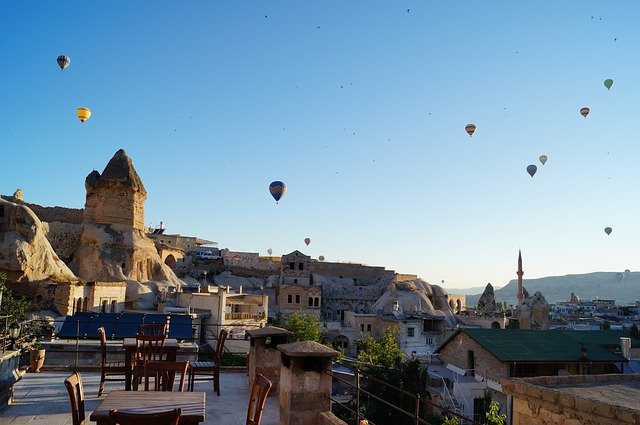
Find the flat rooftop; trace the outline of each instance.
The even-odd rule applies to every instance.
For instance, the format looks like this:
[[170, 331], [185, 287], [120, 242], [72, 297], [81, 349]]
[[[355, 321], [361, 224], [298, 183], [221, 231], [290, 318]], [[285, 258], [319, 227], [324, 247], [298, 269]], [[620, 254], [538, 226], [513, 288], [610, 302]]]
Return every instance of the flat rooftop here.
[[[71, 372], [55, 372], [45, 371], [41, 373], [27, 373], [15, 384], [13, 404], [0, 412], [0, 424], [7, 425], [39, 424], [54, 425], [68, 425], [72, 424], [69, 398], [63, 381]], [[220, 376], [221, 395], [217, 396], [213, 391], [212, 381], [196, 381], [194, 391], [206, 391], [205, 424], [236, 425], [245, 423], [249, 397], [248, 377], [246, 373], [223, 372]], [[110, 381], [106, 382], [105, 391], [101, 397], [97, 397], [100, 376], [99, 372], [80, 372], [83, 381], [87, 422], [89, 425], [89, 416], [110, 391], [124, 388], [124, 382]], [[279, 413], [278, 398], [276, 394], [267, 398], [262, 420], [263, 425], [279, 425]]]

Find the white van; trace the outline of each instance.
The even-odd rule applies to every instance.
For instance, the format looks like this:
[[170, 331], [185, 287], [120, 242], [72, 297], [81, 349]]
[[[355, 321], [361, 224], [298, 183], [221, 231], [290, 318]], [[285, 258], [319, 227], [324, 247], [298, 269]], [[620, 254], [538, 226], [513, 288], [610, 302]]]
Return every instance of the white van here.
[[208, 250], [209, 251], [200, 251], [196, 252], [196, 256], [198, 259], [207, 260], [211, 260], [217, 258], [217, 257], [212, 251]]

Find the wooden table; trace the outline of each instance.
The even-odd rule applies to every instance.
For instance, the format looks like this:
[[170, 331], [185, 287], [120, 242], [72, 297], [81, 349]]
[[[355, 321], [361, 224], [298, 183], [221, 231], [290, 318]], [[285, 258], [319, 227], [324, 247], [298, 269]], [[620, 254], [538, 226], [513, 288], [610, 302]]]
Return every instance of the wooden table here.
[[125, 410], [128, 412], [143, 413], [151, 413], [170, 410], [174, 408], [182, 408], [182, 413], [180, 419], [180, 424], [186, 424], [194, 425], [205, 421], [206, 392], [173, 392], [151, 391], [129, 391], [117, 390], [110, 392], [91, 415], [89, 419], [99, 425], [110, 425], [109, 413], [110, 409]]
[[[132, 388], [132, 378], [133, 368], [132, 363], [136, 350], [136, 338], [124, 338], [123, 342], [123, 346], [125, 353], [125, 390], [130, 391]], [[176, 361], [177, 353], [179, 346], [177, 339], [169, 338], [164, 340], [163, 352], [166, 352], [168, 362], [169, 361]]]

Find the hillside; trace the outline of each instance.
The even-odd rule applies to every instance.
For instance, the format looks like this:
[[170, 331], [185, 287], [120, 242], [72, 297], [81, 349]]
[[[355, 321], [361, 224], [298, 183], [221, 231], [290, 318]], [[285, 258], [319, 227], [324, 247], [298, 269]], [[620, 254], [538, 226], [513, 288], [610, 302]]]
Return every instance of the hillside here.
[[[631, 304], [640, 298], [640, 272], [631, 272], [620, 281], [616, 277], [616, 272], [595, 272], [586, 274], [577, 274], [561, 276], [555, 276], [533, 279], [523, 279], [523, 285], [531, 295], [539, 290], [550, 304], [568, 300], [571, 292], [576, 293], [582, 300], [603, 299], [615, 299], [617, 304]], [[505, 286], [495, 291], [496, 301], [501, 302], [505, 301], [509, 304], [516, 304], [517, 280], [513, 279]], [[476, 294], [467, 296], [467, 306], [474, 306], [480, 297], [482, 291]]]

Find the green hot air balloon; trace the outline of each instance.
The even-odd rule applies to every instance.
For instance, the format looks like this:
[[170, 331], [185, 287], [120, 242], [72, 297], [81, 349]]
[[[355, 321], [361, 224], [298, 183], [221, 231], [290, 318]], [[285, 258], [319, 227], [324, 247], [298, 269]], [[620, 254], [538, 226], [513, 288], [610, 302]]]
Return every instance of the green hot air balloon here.
[[606, 79], [604, 82], [604, 86], [609, 90], [610, 90], [613, 84], [613, 80], [611, 79]]

